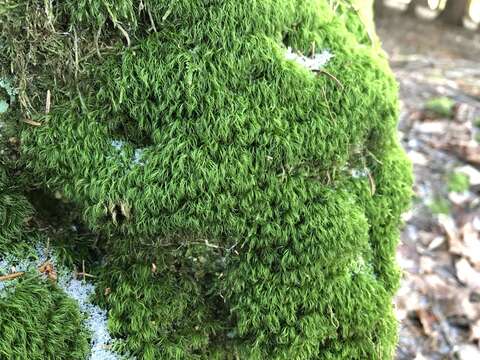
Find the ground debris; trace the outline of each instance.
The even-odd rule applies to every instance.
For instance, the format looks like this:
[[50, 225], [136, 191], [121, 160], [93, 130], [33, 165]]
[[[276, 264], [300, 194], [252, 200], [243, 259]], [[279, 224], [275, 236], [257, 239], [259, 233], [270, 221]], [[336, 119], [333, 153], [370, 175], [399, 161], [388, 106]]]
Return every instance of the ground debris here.
[[[480, 48], [468, 36], [456, 34], [462, 41], [462, 48], [433, 46], [429, 43], [433, 37], [452, 38], [453, 31], [402, 17], [397, 18], [393, 15], [385, 22], [381, 21], [378, 28], [400, 86], [401, 110], [399, 129], [402, 142], [413, 164], [415, 177], [415, 201], [412, 209], [404, 219], [406, 223], [397, 255], [398, 261], [403, 270], [403, 280], [395, 301], [397, 316], [400, 321], [400, 340], [397, 353], [397, 360], [446, 360], [450, 359], [471, 360], [480, 359], [480, 134], [480, 73], [477, 60], [480, 55]], [[468, 180], [453, 184], [449, 183], [459, 179], [459, 174]], [[474, 55], [468, 56], [466, 48], [470, 49]]]

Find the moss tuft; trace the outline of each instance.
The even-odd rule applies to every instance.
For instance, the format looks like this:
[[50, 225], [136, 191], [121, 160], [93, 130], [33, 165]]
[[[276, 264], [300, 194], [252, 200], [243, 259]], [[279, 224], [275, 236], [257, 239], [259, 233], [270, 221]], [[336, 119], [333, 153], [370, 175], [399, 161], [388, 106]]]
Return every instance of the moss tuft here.
[[463, 192], [468, 190], [470, 186], [470, 180], [468, 175], [462, 173], [458, 173], [454, 172], [449, 175], [448, 180], [448, 190], [452, 192]]
[[89, 350], [88, 338], [83, 325], [83, 318], [79, 311], [78, 306], [73, 300], [68, 298], [64, 293], [46, 280], [40, 280], [36, 275], [28, 275], [21, 279], [16, 285], [14, 290], [5, 290], [7, 294], [0, 293], [0, 358], [7, 359], [29, 360], [60, 359], [85, 359]]
[[[394, 260], [401, 214], [410, 203], [411, 167], [396, 138], [397, 86], [374, 36], [348, 0], [214, 1], [86, 0], [55, 3], [22, 0], [0, 15], [3, 24], [0, 41], [6, 49], [0, 61], [13, 69], [20, 101], [11, 114], [31, 115], [40, 126], [23, 125], [21, 136], [21, 160], [44, 195], [61, 199], [79, 213], [86, 226], [97, 236], [106, 258], [97, 269], [101, 303], [109, 309], [111, 332], [120, 340], [120, 351], [147, 359], [392, 359], [396, 343], [396, 323], [390, 303], [400, 277]], [[334, 56], [318, 65], [306, 68], [294, 58], [314, 60], [327, 53]], [[41, 69], [29, 63], [13, 63], [14, 54], [35, 56]], [[52, 90], [51, 107], [45, 107], [45, 94]], [[24, 23], [29, 31], [19, 32]]]
[[431, 99], [426, 103], [425, 108], [436, 115], [442, 117], [446, 117], [451, 118], [453, 115], [453, 113], [455, 102], [451, 99], [447, 97], [440, 97]]

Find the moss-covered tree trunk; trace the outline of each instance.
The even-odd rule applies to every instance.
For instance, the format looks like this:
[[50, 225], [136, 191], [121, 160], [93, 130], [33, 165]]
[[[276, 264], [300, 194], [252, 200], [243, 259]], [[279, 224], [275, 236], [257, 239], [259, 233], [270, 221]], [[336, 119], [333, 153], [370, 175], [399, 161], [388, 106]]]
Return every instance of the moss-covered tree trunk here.
[[446, 3], [445, 8], [439, 16], [440, 20], [450, 25], [457, 26], [463, 26], [464, 19], [468, 12], [469, 4], [469, 0], [448, 0]]
[[[391, 304], [400, 276], [394, 259], [402, 213], [410, 202], [411, 166], [397, 141], [397, 85], [373, 29], [372, 1], [322, 0], [169, 1], [121, 0], [114, 5], [104, 0], [50, 2], [23, 0], [0, 12], [3, 76], [10, 76], [22, 100], [11, 104], [6, 118], [18, 138], [12, 172], [22, 174], [23, 184], [7, 191], [20, 194], [38, 191], [66, 210], [55, 219], [39, 219], [44, 202], [36, 203], [35, 221], [25, 222], [26, 210], [17, 218], [10, 216], [9, 247], [14, 233], [40, 232], [68, 258], [60, 266], [82, 266], [86, 255], [98, 289], [96, 300], [109, 311], [110, 330], [119, 353], [146, 359], [350, 359], [392, 359], [395, 350], [397, 325]], [[39, 359], [54, 351], [47, 345], [34, 347]], [[76, 333], [68, 326], [68, 339]], [[71, 311], [67, 315], [77, 319], [79, 314]], [[73, 348], [85, 345], [69, 342]]]

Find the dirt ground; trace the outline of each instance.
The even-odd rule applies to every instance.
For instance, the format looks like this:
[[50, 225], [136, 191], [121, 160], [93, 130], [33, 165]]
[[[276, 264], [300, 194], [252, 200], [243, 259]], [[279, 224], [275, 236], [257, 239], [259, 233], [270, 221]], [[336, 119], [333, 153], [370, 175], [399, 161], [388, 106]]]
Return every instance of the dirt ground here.
[[398, 251], [398, 260], [404, 272], [402, 284], [396, 300], [397, 313], [401, 322], [399, 346], [397, 356], [398, 360], [445, 359], [480, 360], [480, 354], [480, 135], [480, 32], [457, 29], [390, 11], [377, 21], [377, 29], [400, 85], [401, 113], [399, 128], [401, 139], [414, 165], [415, 181], [415, 196], [413, 208], [405, 217], [406, 224]]

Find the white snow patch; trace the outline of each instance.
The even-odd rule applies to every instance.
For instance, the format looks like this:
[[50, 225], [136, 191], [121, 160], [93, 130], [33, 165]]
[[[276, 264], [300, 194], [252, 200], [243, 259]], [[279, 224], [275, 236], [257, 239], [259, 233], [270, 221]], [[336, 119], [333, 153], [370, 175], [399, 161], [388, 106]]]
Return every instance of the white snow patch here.
[[294, 52], [290, 46], [286, 52], [285, 56], [287, 60], [291, 60], [296, 62], [302, 66], [312, 71], [319, 71], [328, 64], [328, 62], [335, 56], [328, 50], [324, 50], [319, 53], [315, 53], [312, 57], [308, 57], [298, 53]]
[[353, 178], [363, 178], [368, 177], [369, 172], [368, 169], [364, 168], [366, 169], [351, 169], [351, 174]]
[[[135, 149], [134, 150], [134, 154], [131, 160], [131, 166], [136, 165], [144, 166], [144, 162], [142, 161], [142, 157], [145, 149], [141, 148], [137, 148]], [[118, 154], [122, 157], [126, 156], [124, 151], [126, 144], [123, 140], [112, 140], [111, 142], [111, 146], [116, 150]]]
[[108, 350], [108, 345], [113, 341], [108, 331], [107, 322], [107, 313], [106, 311], [91, 303], [90, 300], [95, 291], [95, 288], [93, 284], [75, 279], [69, 274], [59, 279], [58, 285], [64, 290], [67, 295], [76, 300], [81, 311], [87, 316], [86, 325], [91, 335], [91, 351], [90, 360], [114, 360], [118, 359], [117, 355]]
[[[90, 360], [117, 360], [120, 358], [114, 353], [107, 349], [113, 340], [108, 332], [107, 319], [107, 312], [91, 302], [91, 298], [95, 291], [95, 286], [91, 283], [89, 283], [75, 279], [72, 272], [65, 269], [57, 268], [58, 280], [57, 285], [71, 298], [76, 300], [82, 313], [86, 316], [85, 324], [90, 333], [91, 339], [91, 349]], [[19, 259], [13, 256], [7, 256], [0, 260], [0, 273], [23, 272], [36, 271], [45, 261], [50, 260], [53, 264], [57, 263], [55, 255], [51, 250], [47, 250], [41, 244], [37, 244], [31, 257], [26, 259]], [[14, 287], [18, 280], [14, 280], [6, 282], [0, 282], [0, 297], [6, 296], [8, 292], [7, 290]]]

